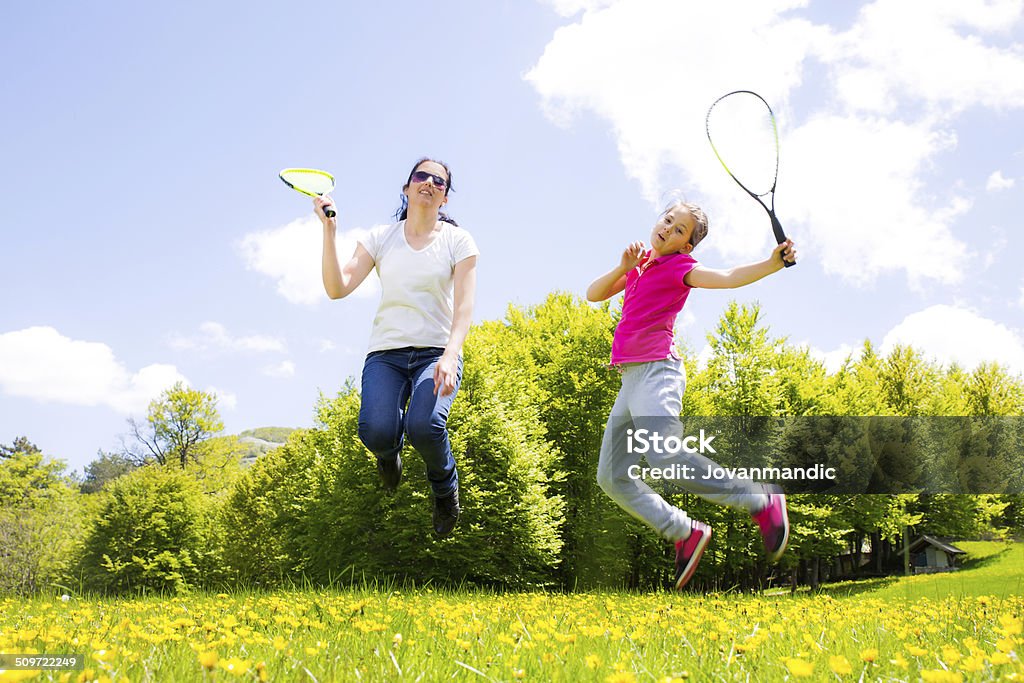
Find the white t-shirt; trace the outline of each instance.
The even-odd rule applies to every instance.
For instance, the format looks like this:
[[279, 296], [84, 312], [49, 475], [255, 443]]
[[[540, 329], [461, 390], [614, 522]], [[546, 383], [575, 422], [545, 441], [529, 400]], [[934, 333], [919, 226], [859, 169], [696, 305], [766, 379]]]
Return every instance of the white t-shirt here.
[[480, 253], [473, 239], [466, 230], [439, 220], [440, 229], [430, 244], [419, 250], [414, 250], [405, 239], [405, 220], [391, 225], [375, 227], [361, 243], [374, 260], [382, 288], [380, 304], [373, 323], [368, 352], [406, 347], [445, 347], [449, 341], [454, 311], [454, 271], [456, 263]]

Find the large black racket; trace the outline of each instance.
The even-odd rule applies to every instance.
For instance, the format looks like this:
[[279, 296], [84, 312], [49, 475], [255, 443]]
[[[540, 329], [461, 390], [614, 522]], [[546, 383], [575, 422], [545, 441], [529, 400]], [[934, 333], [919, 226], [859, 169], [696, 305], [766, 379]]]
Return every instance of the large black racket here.
[[[706, 131], [713, 150], [725, 169], [737, 184], [759, 203], [769, 215], [777, 243], [785, 242], [787, 238], [775, 213], [774, 202], [778, 172], [779, 152], [778, 134], [774, 113], [764, 98], [752, 91], [738, 90], [720, 97], [711, 106], [706, 117]], [[785, 267], [796, 265], [783, 259]]]

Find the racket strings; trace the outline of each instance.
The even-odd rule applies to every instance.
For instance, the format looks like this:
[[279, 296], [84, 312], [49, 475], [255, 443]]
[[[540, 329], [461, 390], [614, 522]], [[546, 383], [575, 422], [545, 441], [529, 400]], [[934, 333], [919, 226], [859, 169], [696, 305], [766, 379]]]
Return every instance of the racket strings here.
[[762, 197], [774, 189], [778, 170], [778, 140], [775, 120], [769, 107], [760, 97], [752, 93], [738, 92], [723, 97], [713, 105], [707, 116], [707, 133], [716, 154], [732, 176], [748, 191]]
[[295, 189], [301, 192], [319, 195], [331, 192], [334, 187], [334, 180], [332, 176], [324, 172], [310, 169], [287, 169], [281, 172], [280, 177]]

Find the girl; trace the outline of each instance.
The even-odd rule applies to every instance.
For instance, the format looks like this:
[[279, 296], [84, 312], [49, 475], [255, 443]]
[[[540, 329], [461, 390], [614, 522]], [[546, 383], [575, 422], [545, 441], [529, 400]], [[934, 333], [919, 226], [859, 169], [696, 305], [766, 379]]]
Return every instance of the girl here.
[[[594, 281], [587, 290], [588, 301], [603, 301], [625, 290], [622, 315], [613, 338], [611, 364], [622, 372], [622, 385], [608, 421], [601, 447], [597, 476], [600, 487], [626, 511], [651, 526], [676, 546], [675, 585], [679, 590], [690, 580], [711, 537], [711, 528], [670, 505], [635, 474], [639, 455], [629, 452], [628, 442], [633, 428], [664, 436], [679, 436], [683, 433], [679, 418], [686, 371], [673, 345], [673, 325], [692, 288], [734, 288], [747, 285], [784, 268], [783, 260], [795, 261], [796, 253], [791, 240], [777, 246], [767, 260], [722, 271], [702, 266], [689, 254], [708, 233], [708, 219], [696, 204], [676, 202], [663, 212], [651, 233], [651, 250], [638, 241], [627, 246], [617, 266]], [[760, 485], [744, 479], [695, 479], [683, 480], [687, 489], [710, 501], [748, 510], [758, 524], [771, 561], [778, 560], [787, 545], [789, 528], [785, 497], [778, 487]], [[680, 452], [672, 454], [647, 452], [648, 463], [657, 468], [681, 459], [697, 473], [707, 472], [707, 466], [718, 466], [702, 455]]]

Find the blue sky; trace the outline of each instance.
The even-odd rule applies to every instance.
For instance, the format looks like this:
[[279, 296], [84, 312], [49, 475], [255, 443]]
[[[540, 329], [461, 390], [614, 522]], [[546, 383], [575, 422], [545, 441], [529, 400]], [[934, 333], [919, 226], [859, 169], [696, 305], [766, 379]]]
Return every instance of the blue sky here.
[[680, 320], [680, 336], [698, 351], [728, 300], [760, 301], [773, 332], [807, 345], [833, 365], [867, 338], [884, 348], [910, 342], [941, 362], [995, 360], [1024, 372], [1024, 270], [1019, 266], [1024, 150], [1024, 0], [936, 0], [679, 2], [675, 0], [454, 0], [442, 3], [303, 3], [301, 12], [280, 3], [9, 3], [0, 10], [0, 54], [5, 67], [0, 205], [0, 443], [22, 435], [79, 471], [100, 449], [115, 450], [131, 416], [144, 417], [148, 401], [176, 379], [215, 393], [229, 434], [257, 426], [309, 426], [319, 391], [331, 395], [360, 368], [377, 298], [373, 281], [348, 300], [330, 302], [319, 287], [320, 230], [307, 199], [286, 189], [275, 175], [286, 166], [320, 166], [336, 174], [343, 257], [360, 232], [389, 221], [410, 166], [421, 154], [444, 158], [452, 167], [455, 192], [447, 207], [480, 245], [477, 321], [502, 317], [508, 304], [536, 304], [554, 289], [583, 293], [589, 281], [613, 265], [626, 242], [646, 238], [667, 191], [679, 189], [709, 210], [712, 234], [694, 255], [713, 268], [762, 258], [772, 245], [762, 212], [723, 173], [704, 138], [703, 117], [710, 102], [729, 89], [754, 88], [771, 100], [780, 119], [782, 152], [777, 209], [801, 253], [802, 264], [745, 290], [694, 294]]

